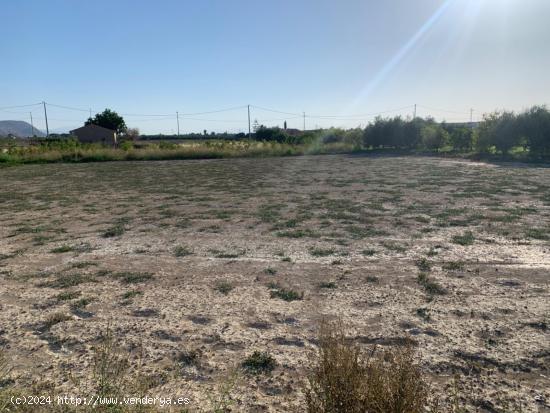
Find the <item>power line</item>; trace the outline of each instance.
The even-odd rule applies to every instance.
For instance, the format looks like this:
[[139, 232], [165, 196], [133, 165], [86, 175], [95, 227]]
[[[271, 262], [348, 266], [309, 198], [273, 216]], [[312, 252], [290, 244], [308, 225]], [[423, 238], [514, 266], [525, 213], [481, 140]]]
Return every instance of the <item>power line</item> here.
[[90, 109], [84, 109], [72, 107], [59, 105], [46, 102], [47, 105], [51, 106], [65, 109], [70, 110], [85, 112], [89, 112]]
[[469, 114], [469, 112], [455, 111], [451, 110], [441, 109], [430, 107], [422, 105], [418, 105], [418, 106], [423, 108], [426, 109], [439, 112], [444, 112], [458, 114], [465, 114], [465, 115]]
[[11, 106], [4, 107], [0, 107], [0, 110], [9, 109], [22, 108], [24, 107], [37, 106], [42, 104], [42, 102], [39, 102], [39, 103], [23, 105]]

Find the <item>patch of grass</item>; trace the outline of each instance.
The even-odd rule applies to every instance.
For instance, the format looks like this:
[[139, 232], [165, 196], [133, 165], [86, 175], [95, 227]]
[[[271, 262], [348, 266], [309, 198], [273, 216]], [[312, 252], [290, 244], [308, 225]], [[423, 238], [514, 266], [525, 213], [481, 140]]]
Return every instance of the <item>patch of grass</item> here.
[[210, 252], [213, 253], [216, 258], [231, 259], [237, 258], [245, 255], [246, 251], [244, 250], [228, 251], [223, 251], [212, 249], [211, 248]]
[[68, 315], [63, 313], [55, 313], [48, 316], [47, 316], [42, 325], [44, 329], [48, 330], [55, 325], [60, 323], [71, 319], [72, 318]]
[[277, 286], [277, 287], [270, 292], [270, 297], [273, 298], [278, 298], [283, 300], [288, 301], [302, 300], [304, 296], [304, 292], [298, 292], [292, 289], [288, 289]]
[[459, 271], [464, 269], [464, 263], [459, 261], [451, 261], [443, 264], [442, 267], [443, 270], [452, 271]]
[[56, 296], [56, 300], [59, 302], [65, 301], [69, 301], [79, 297], [82, 293], [79, 291], [69, 291], [67, 292], [63, 292], [59, 294]]
[[530, 228], [525, 231], [525, 237], [540, 240], [549, 240], [550, 238], [550, 229], [538, 228]]
[[228, 295], [234, 288], [234, 287], [229, 281], [223, 280], [222, 281], [218, 281], [213, 289], [223, 294], [224, 295]]
[[383, 241], [381, 244], [387, 249], [391, 251], [400, 252], [405, 252], [407, 251], [407, 247], [405, 246], [392, 241]]
[[256, 374], [269, 373], [274, 370], [277, 364], [275, 359], [267, 352], [256, 351], [244, 360], [241, 364], [242, 368], [247, 372], [252, 374]]
[[426, 293], [432, 296], [435, 295], [443, 295], [447, 294], [447, 290], [437, 282], [429, 278], [425, 272], [418, 273], [417, 282], [425, 289]]
[[370, 283], [377, 283], [379, 282], [379, 278], [376, 276], [372, 275], [368, 275], [366, 278], [366, 281]]
[[92, 266], [97, 266], [98, 264], [94, 262], [88, 261], [84, 261], [82, 262], [76, 262], [71, 265], [72, 268], [76, 268], [80, 269]]
[[319, 284], [319, 288], [324, 289], [336, 289], [337, 287], [336, 283], [331, 281], [332, 282], [322, 282]]
[[276, 233], [277, 237], [296, 238], [304, 238], [302, 237], [318, 238], [319, 234], [309, 229], [298, 229], [294, 230], [282, 231]]
[[135, 297], [143, 295], [143, 292], [138, 290], [132, 290], [125, 292], [122, 296], [122, 298], [125, 300], [130, 300]]
[[120, 221], [105, 230], [102, 234], [102, 237], [105, 238], [117, 237], [123, 235], [126, 230], [125, 221]]
[[275, 275], [277, 272], [277, 270], [273, 268], [269, 267], [265, 269], [264, 272], [269, 275]]
[[55, 288], [63, 289], [73, 287], [84, 283], [97, 282], [94, 278], [90, 276], [78, 274], [64, 274], [56, 277], [56, 279], [39, 284], [40, 287]]
[[187, 256], [193, 254], [192, 250], [185, 246], [179, 245], [174, 248], [173, 253], [175, 257], [182, 257]]
[[365, 249], [360, 252], [365, 256], [373, 256], [376, 252], [376, 250], [374, 249]]
[[319, 257], [324, 257], [332, 255], [334, 255], [336, 252], [334, 248], [313, 248], [309, 251], [312, 256]]
[[84, 308], [89, 304], [92, 302], [97, 300], [96, 298], [92, 297], [84, 297], [80, 299], [71, 304], [71, 309], [74, 310], [78, 310]]
[[331, 265], [342, 265], [343, 263], [343, 261], [339, 259], [335, 259], [337, 260], [333, 260], [331, 263]]
[[427, 272], [431, 271], [431, 263], [425, 258], [421, 258], [415, 261], [415, 265], [419, 268], [420, 271]]
[[123, 283], [128, 284], [139, 283], [148, 281], [153, 279], [153, 274], [148, 272], [120, 272], [110, 275], [114, 278], [120, 279]]
[[416, 356], [411, 346], [385, 349], [377, 353], [375, 348], [366, 352], [345, 337], [342, 327], [338, 323], [326, 324], [321, 325], [319, 336], [319, 349], [308, 378], [308, 385], [305, 390], [306, 402], [306, 413], [343, 413], [354, 412], [399, 413], [423, 413], [428, 405], [429, 386], [416, 360]]
[[57, 247], [49, 251], [52, 253], [60, 253], [73, 252], [75, 248], [69, 245], [64, 245]]
[[475, 238], [472, 232], [470, 231], [466, 231], [466, 232], [460, 235], [456, 235], [452, 237], [452, 242], [456, 244], [464, 246], [468, 246], [473, 244], [475, 240]]

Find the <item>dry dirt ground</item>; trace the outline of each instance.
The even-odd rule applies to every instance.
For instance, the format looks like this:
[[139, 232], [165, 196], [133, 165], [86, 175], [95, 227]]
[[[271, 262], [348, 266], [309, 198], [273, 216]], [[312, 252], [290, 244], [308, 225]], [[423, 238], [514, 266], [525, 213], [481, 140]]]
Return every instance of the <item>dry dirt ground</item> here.
[[[471, 412], [550, 412], [550, 318], [549, 281], [550, 259], [550, 168], [508, 164], [489, 164], [428, 157], [335, 156], [259, 159], [31, 165], [0, 169], [0, 342], [13, 370], [5, 384], [75, 395], [93, 390], [94, 349], [108, 333], [130, 364], [129, 375], [147, 379], [146, 394], [191, 398], [190, 410], [211, 409], [217, 402], [230, 404], [232, 411], [303, 411], [303, 385], [315, 346], [320, 319], [340, 319], [350, 336], [362, 346], [395, 346], [412, 343], [436, 393], [447, 400], [452, 395]], [[270, 352], [277, 364], [272, 373], [250, 374], [240, 366], [255, 350]]]

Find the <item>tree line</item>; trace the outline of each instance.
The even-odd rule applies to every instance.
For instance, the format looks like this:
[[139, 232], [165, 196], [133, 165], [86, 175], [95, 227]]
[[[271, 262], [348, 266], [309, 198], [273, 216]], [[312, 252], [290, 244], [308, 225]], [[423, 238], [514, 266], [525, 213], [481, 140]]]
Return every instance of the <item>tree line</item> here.
[[520, 113], [508, 111], [495, 112], [484, 115], [483, 120], [475, 124], [438, 123], [433, 118], [423, 118], [405, 119], [399, 116], [387, 118], [378, 117], [364, 129], [357, 128], [345, 130], [338, 128], [323, 129], [290, 134], [284, 129], [260, 126], [252, 137], [257, 140], [274, 141], [284, 143], [303, 144], [315, 141], [325, 143], [343, 142], [348, 143], [359, 149], [380, 149], [384, 148], [406, 150], [470, 152], [507, 155], [513, 152], [527, 152], [531, 155], [545, 157], [550, 156], [550, 111], [544, 106], [534, 106]]

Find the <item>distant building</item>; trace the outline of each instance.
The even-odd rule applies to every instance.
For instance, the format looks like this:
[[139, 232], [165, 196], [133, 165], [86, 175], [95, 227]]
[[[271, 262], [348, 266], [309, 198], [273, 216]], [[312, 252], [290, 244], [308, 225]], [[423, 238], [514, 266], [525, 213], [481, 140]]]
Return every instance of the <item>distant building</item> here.
[[116, 145], [117, 141], [116, 131], [109, 129], [94, 124], [90, 124], [70, 131], [70, 135], [76, 136], [81, 143], [101, 143], [107, 145]]

